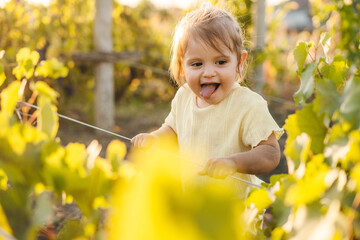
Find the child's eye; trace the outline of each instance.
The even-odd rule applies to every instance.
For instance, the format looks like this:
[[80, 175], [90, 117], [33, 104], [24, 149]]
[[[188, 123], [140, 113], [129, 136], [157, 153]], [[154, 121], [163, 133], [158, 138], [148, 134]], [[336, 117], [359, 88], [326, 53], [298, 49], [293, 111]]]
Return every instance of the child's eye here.
[[224, 64], [228, 61], [224, 60], [220, 60], [215, 62], [217, 63], [215, 64], [222, 65]]
[[191, 64], [191, 66], [198, 67], [202, 65], [202, 63], [200, 62], [195, 62]]

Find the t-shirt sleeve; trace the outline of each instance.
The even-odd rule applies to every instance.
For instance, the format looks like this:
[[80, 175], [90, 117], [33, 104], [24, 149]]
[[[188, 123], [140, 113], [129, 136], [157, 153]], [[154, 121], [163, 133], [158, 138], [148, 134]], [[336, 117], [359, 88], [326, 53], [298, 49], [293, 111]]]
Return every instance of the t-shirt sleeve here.
[[258, 102], [247, 111], [246, 115], [243, 120], [240, 128], [242, 140], [244, 144], [252, 148], [258, 145], [262, 140], [267, 140], [269, 136], [273, 133], [278, 140], [285, 131], [281, 128], [280, 128], [271, 115], [268, 109], [266, 100], [263, 100]]

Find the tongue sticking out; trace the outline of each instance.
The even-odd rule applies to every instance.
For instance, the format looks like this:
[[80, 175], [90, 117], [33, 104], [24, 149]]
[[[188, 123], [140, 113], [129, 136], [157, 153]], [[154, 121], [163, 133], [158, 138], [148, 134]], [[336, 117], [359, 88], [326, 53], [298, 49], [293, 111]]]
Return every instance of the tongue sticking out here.
[[215, 91], [216, 90], [218, 85], [216, 84], [203, 84], [202, 86], [201, 84], [201, 89], [200, 94], [204, 99], [205, 97], [205, 99], [210, 97]]

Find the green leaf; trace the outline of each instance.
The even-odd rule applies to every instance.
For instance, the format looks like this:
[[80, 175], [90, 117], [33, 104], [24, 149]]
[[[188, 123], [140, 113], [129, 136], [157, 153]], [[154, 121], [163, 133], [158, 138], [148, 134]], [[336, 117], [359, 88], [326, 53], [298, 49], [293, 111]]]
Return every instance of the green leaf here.
[[328, 143], [333, 143], [331, 142], [338, 143], [343, 143], [340, 145], [343, 145], [347, 143], [348, 139], [348, 130], [350, 129], [346, 129], [349, 127], [345, 124], [336, 124], [330, 129], [329, 130], [328, 139]]
[[25, 71], [24, 72], [25, 77], [26, 79], [30, 79], [33, 75], [34, 71], [34, 64], [33, 64], [31, 59], [27, 59], [23, 66]]
[[341, 95], [337, 90], [336, 86], [334, 82], [326, 78], [324, 79], [318, 79], [317, 81], [315, 93], [316, 93], [314, 103], [314, 111], [318, 113], [318, 115], [320, 115], [324, 113], [331, 119], [335, 111], [339, 109], [340, 105], [340, 99]]
[[65, 189], [66, 185], [65, 179], [67, 175], [67, 171], [68, 169], [65, 165], [63, 161], [65, 157], [65, 149], [53, 140], [43, 145], [43, 147], [41, 150], [41, 157], [45, 163], [44, 170], [43, 174], [47, 184], [52, 187], [59, 195]]
[[7, 88], [2, 91], [1, 96], [1, 111], [9, 115], [12, 115], [14, 111], [15, 105], [16, 107], [17, 102], [20, 98], [19, 93], [20, 85], [21, 85], [19, 81], [14, 81], [16, 82], [12, 82]]
[[59, 239], [84, 239], [84, 222], [80, 220], [73, 219], [69, 219], [69, 220], [64, 222], [62, 227], [60, 231], [57, 235], [56, 238]]
[[45, 101], [42, 105], [40, 109], [40, 115], [38, 119], [38, 125], [37, 125], [40, 130], [46, 133], [49, 137], [51, 139], [55, 138], [56, 135], [59, 127], [58, 118], [57, 114], [56, 107], [52, 105], [49, 101]]
[[300, 88], [294, 95], [294, 99], [297, 105], [298, 104], [304, 105], [306, 100], [312, 95], [314, 88], [314, 79], [313, 75], [315, 70], [317, 66], [317, 62], [311, 62], [305, 69], [301, 74], [301, 83]]
[[97, 158], [95, 162], [95, 166], [94, 167], [90, 172], [86, 180], [92, 187], [91, 191], [85, 196], [89, 199], [85, 199], [84, 198], [85, 202], [90, 202], [92, 203], [91, 207], [94, 207], [94, 202], [96, 198], [102, 196], [106, 196], [108, 192], [109, 193], [113, 186], [115, 182], [116, 178], [113, 177], [112, 167], [111, 166], [107, 160], [101, 158]]
[[32, 218], [32, 222], [33, 226], [35, 226], [39, 227], [44, 225], [50, 222], [54, 219], [54, 214], [53, 205], [50, 192], [45, 191], [40, 194], [36, 200], [36, 204]]
[[327, 128], [323, 123], [323, 117], [318, 116], [313, 109], [313, 104], [308, 104], [302, 109], [297, 111], [286, 119], [284, 127], [288, 135], [288, 137], [286, 145], [287, 145], [293, 141], [302, 133], [306, 133], [311, 139], [311, 149], [315, 155], [316, 154], [322, 152], [324, 148], [324, 139], [327, 132]]
[[343, 95], [343, 100], [340, 107], [340, 113], [343, 118], [352, 125], [354, 129], [358, 129], [360, 126], [360, 77], [358, 76], [351, 76], [344, 90]]
[[259, 213], [261, 212], [272, 204], [273, 202], [270, 198], [268, 192], [263, 188], [262, 188], [252, 192], [246, 200], [246, 205], [249, 206], [252, 204], [254, 204], [256, 208], [257, 208]]
[[312, 43], [306, 44], [308, 43], [302, 42], [300, 42], [296, 47], [294, 51], [294, 56], [298, 66], [298, 72], [300, 75], [304, 68], [306, 58], [307, 58], [309, 51], [309, 49], [312, 45]]
[[335, 56], [335, 57], [332, 63], [329, 64], [325, 72], [323, 77], [330, 79], [333, 83], [334, 82], [337, 88], [341, 86], [345, 81], [345, 78], [348, 71], [348, 67], [346, 63], [346, 59], [342, 56]]

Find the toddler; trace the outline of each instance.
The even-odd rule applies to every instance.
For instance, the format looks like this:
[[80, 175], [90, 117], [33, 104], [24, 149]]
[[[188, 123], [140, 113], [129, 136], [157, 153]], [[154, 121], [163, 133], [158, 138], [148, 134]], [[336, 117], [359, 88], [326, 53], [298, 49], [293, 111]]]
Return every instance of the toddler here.
[[141, 133], [132, 139], [133, 146], [141, 148], [148, 147], [160, 140], [164, 136], [171, 136], [177, 139], [181, 154], [191, 153], [196, 162], [203, 167], [202, 169], [191, 167], [191, 163], [181, 161], [181, 176], [194, 176], [197, 183], [208, 181], [220, 181], [234, 185], [240, 197], [246, 197], [251, 186], [238, 180], [225, 177], [231, 175], [258, 184], [262, 181], [253, 175], [265, 174], [273, 170], [278, 164], [280, 160], [280, 150], [278, 140], [283, 133], [270, 114], [266, 102], [261, 96], [247, 88], [240, 85], [241, 77], [244, 73], [244, 66], [247, 55], [241, 29], [235, 19], [226, 11], [207, 3], [198, 9], [187, 14], [179, 23], [174, 34], [170, 72], [180, 87], [171, 103], [171, 110], [164, 123], [159, 129], [149, 133]]

